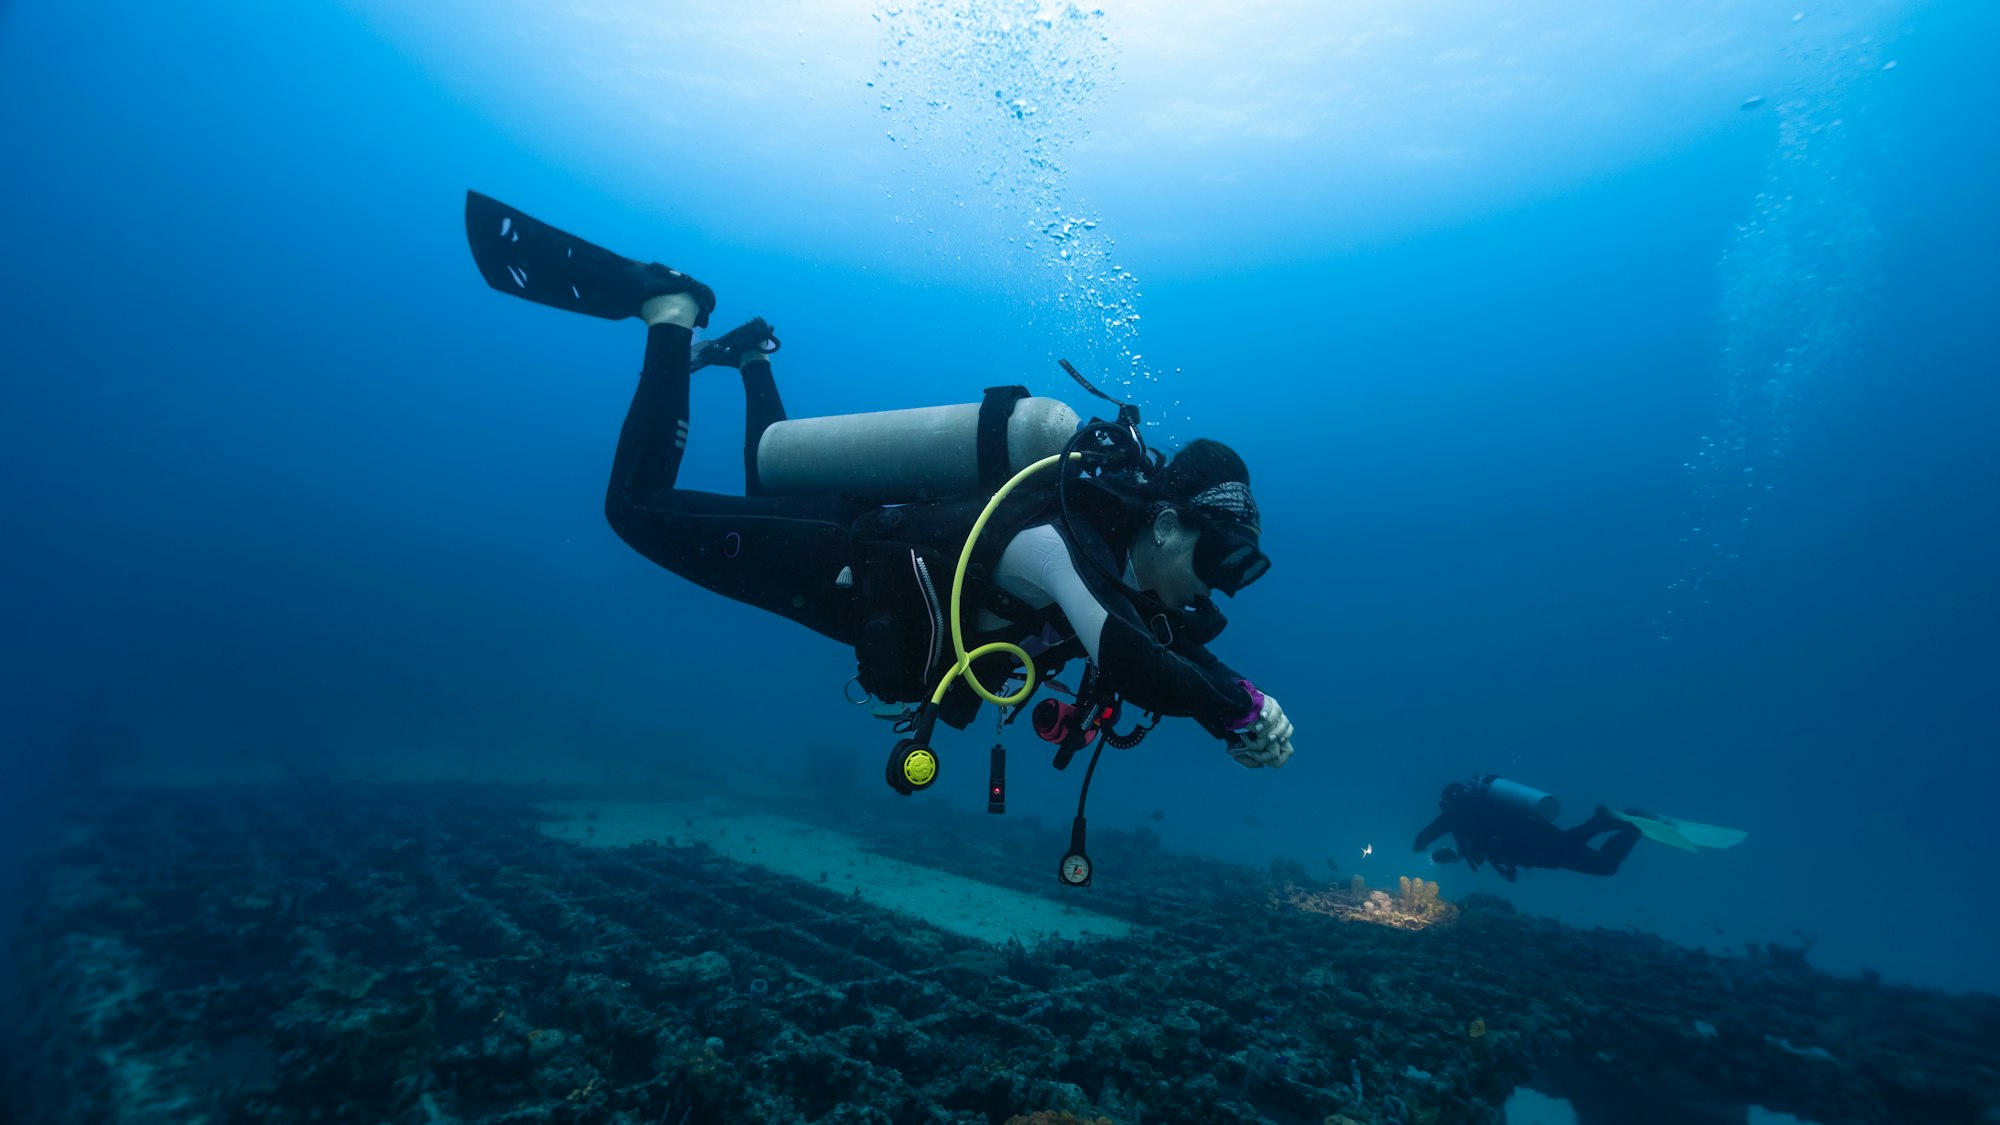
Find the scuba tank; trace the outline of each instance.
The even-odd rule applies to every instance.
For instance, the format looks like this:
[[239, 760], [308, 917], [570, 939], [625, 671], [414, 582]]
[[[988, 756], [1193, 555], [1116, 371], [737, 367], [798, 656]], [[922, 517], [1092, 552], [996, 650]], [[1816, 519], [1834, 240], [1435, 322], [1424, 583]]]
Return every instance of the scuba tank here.
[[1061, 453], [1081, 422], [1075, 410], [1059, 400], [1029, 396], [1024, 387], [989, 388], [983, 402], [783, 421], [769, 425], [757, 445], [757, 479], [766, 495], [838, 494], [881, 503], [904, 503], [990, 491], [1012, 475], [1046, 457]]
[[1559, 799], [1552, 795], [1522, 784], [1491, 774], [1476, 779], [1474, 787], [1486, 797], [1500, 805], [1520, 812], [1538, 816], [1551, 822], [1559, 818], [1561, 806]]

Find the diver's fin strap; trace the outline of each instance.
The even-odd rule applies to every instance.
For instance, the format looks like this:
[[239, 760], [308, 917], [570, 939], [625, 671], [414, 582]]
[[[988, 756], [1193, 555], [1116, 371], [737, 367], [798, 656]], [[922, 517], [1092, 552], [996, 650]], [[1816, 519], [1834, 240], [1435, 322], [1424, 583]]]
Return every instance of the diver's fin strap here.
[[1012, 474], [1008, 452], [1008, 423], [1015, 403], [1031, 394], [1024, 385], [987, 387], [980, 405], [977, 427], [977, 470], [983, 487], [998, 489]]

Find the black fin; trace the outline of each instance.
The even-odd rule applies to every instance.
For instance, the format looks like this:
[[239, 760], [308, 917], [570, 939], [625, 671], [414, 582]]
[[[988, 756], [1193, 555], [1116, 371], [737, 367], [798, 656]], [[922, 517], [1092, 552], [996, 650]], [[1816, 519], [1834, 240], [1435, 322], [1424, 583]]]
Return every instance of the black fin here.
[[468, 242], [482, 277], [495, 290], [548, 306], [613, 320], [636, 316], [646, 299], [666, 293], [685, 292], [694, 297], [700, 309], [696, 327], [704, 326], [716, 300], [710, 288], [691, 277], [660, 264], [636, 262], [560, 230], [476, 191], [467, 191], [465, 214]]
[[772, 326], [759, 316], [716, 338], [699, 341], [692, 346], [690, 370], [699, 370], [710, 365], [739, 366], [742, 356], [753, 350], [765, 358], [775, 353], [782, 346]]

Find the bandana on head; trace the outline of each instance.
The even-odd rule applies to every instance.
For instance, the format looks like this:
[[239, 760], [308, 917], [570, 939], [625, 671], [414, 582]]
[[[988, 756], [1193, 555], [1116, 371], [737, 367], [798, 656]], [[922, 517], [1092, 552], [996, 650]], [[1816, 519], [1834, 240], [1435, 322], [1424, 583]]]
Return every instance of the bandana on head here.
[[1246, 525], [1253, 530], [1260, 530], [1260, 519], [1257, 506], [1246, 483], [1231, 481], [1213, 486], [1189, 500], [1189, 507], [1198, 513], [1218, 515]]

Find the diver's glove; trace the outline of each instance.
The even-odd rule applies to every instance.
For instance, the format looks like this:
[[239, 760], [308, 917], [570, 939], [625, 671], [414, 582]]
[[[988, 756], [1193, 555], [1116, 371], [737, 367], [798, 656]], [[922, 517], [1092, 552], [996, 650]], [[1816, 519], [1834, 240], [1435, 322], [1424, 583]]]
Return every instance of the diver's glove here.
[[1293, 727], [1276, 699], [1250, 688], [1258, 707], [1254, 718], [1231, 736], [1227, 743], [1229, 755], [1245, 768], [1282, 767], [1294, 751], [1291, 742]]

